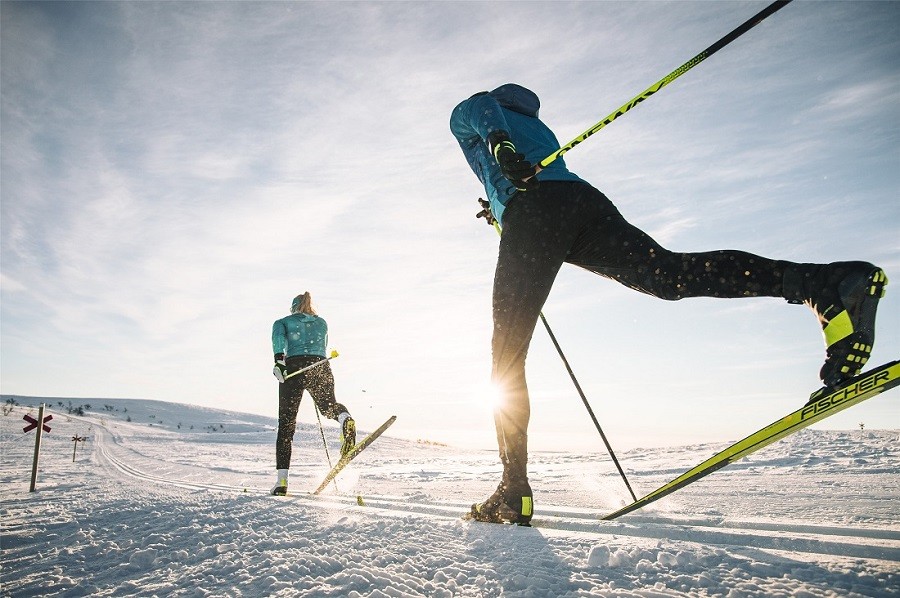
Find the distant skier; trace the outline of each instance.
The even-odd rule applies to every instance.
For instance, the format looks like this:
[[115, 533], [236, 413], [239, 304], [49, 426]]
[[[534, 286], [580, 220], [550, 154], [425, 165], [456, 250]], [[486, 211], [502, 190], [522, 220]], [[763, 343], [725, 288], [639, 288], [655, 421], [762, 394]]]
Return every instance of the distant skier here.
[[533, 514], [533, 497], [527, 474], [527, 429], [531, 411], [525, 376], [525, 359], [536, 321], [562, 263], [567, 262], [612, 279], [635, 290], [670, 301], [690, 297], [779, 297], [811, 307], [822, 324], [827, 356], [819, 375], [828, 387], [857, 374], [869, 358], [874, 340], [876, 309], [888, 279], [881, 269], [867, 262], [840, 262], [829, 264], [805, 264], [772, 260], [740, 251], [724, 250], [699, 253], [678, 253], [667, 250], [642, 231], [628, 223], [605, 195], [569, 171], [561, 157], [543, 169], [532, 166], [561, 147], [553, 133], [538, 117], [540, 101], [534, 92], [515, 84], [506, 84], [492, 91], [477, 93], [454, 108], [449, 124], [469, 164], [486, 189], [489, 207], [480, 213], [491, 225], [495, 219], [503, 226], [493, 286], [492, 380], [504, 397], [494, 413], [503, 476], [495, 492], [484, 502], [472, 506], [471, 517], [483, 521], [528, 524]]
[[287, 483], [292, 451], [292, 442], [296, 427], [296, 419], [303, 392], [308, 389], [318, 410], [327, 418], [338, 421], [341, 429], [341, 455], [347, 454], [353, 447], [356, 439], [355, 424], [346, 407], [335, 400], [334, 378], [330, 365], [327, 361], [304, 372], [291, 376], [292, 373], [325, 359], [328, 340], [328, 328], [325, 320], [318, 316], [312, 305], [310, 292], [306, 292], [292, 299], [291, 314], [274, 322], [272, 330], [272, 342], [275, 364], [273, 372], [279, 382], [279, 408], [276, 450], [277, 484], [272, 490], [273, 495], [284, 495], [287, 491]]

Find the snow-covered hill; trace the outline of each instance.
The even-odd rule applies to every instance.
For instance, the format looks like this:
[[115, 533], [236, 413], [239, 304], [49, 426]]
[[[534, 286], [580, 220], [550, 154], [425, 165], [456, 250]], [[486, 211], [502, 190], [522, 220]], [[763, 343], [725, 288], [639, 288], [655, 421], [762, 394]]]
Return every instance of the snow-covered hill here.
[[[633, 514], [609, 523], [598, 518], [624, 504], [629, 494], [608, 457], [602, 454], [536, 453], [530, 465], [536, 508], [534, 529], [460, 521], [469, 504], [488, 496], [500, 478], [495, 453], [390, 438], [390, 431], [358, 458], [322, 497], [309, 496], [329, 468], [317, 423], [298, 426], [291, 472], [291, 497], [268, 496], [274, 477], [275, 419], [155, 401], [14, 398], [20, 404], [0, 418], [0, 514], [2, 518], [2, 595], [7, 596], [885, 596], [900, 595], [900, 431], [803, 431]], [[624, 452], [618, 456], [637, 493], [654, 489], [725, 445], [698, 445]], [[51, 433], [44, 435], [36, 493], [29, 492], [35, 432], [22, 433], [23, 417], [43, 401], [53, 416]], [[324, 422], [330, 459], [338, 455], [337, 427]], [[382, 422], [359, 421], [363, 433]], [[75, 449], [74, 437], [89, 438]]]

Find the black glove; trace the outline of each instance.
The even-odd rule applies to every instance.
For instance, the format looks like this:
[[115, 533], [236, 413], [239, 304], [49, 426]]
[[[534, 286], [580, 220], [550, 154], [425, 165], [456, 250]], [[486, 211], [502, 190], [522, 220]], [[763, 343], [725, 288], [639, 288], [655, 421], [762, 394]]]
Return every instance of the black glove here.
[[283, 353], [279, 353], [274, 355], [275, 364], [273, 368], [273, 374], [280, 383], [284, 383], [287, 370]]
[[493, 226], [496, 221], [492, 214], [489, 201], [485, 200], [482, 198], [478, 198], [478, 202], [482, 207], [484, 209], [475, 216], [478, 218], [485, 218], [488, 225]]
[[499, 166], [504, 177], [511, 181], [520, 190], [526, 190], [536, 186], [536, 180], [525, 181], [535, 176], [535, 168], [525, 158], [523, 154], [517, 152], [506, 131], [494, 131], [488, 137], [488, 145]]

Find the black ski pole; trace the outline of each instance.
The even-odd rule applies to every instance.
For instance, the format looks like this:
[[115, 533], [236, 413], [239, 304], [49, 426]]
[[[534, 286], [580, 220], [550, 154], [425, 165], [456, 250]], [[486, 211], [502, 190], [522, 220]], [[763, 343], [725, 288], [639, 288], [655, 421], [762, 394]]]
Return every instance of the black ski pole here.
[[544, 325], [576, 388], [592, 420], [604, 443], [613, 461], [632, 497], [634, 501], [638, 500], [610, 444], [597, 419], [577, 379], [558, 342], [543, 313], [541, 311], [540, 318]]
[[706, 59], [745, 33], [790, 2], [792, 0], [779, 0], [774, 2], [710, 46], [627, 102], [605, 118], [597, 123], [577, 137], [545, 158], [539, 163], [538, 168], [544, 168], [571, 149], [621, 116]]
[[[315, 401], [313, 401], [314, 408], [316, 415], [323, 444], [325, 451], [330, 471], [333, 468], [332, 461], [331, 461], [323, 428], [318, 407], [315, 403]], [[339, 493], [339, 490], [336, 483], [336, 480], [333, 480], [335, 488], [335, 491]]]

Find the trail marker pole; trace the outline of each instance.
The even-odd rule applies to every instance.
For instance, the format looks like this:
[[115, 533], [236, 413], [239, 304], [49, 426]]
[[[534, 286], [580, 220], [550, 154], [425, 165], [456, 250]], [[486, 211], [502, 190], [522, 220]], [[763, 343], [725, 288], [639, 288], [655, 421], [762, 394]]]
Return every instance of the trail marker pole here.
[[73, 462], [74, 464], [78, 445], [79, 442], [85, 442], [87, 439], [87, 437], [80, 437], [76, 435], [71, 438], [72, 439], [74, 443], [73, 456]]
[[52, 415], [48, 415], [45, 419], [44, 414], [45, 405], [42, 403], [40, 406], [37, 420], [26, 414], [24, 418], [29, 424], [22, 429], [26, 433], [32, 429], [36, 429], [36, 437], [32, 473], [29, 492], [35, 492], [41, 440], [43, 431], [50, 432], [51, 428], [45, 423], [52, 420]]

